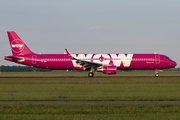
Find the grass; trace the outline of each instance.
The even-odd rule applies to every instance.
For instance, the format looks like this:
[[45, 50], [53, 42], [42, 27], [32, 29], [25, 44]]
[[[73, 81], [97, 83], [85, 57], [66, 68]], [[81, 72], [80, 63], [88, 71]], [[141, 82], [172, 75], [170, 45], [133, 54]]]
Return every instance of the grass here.
[[[128, 101], [155, 100], [163, 101], [168, 100], [180, 100], [180, 77], [179, 72], [166, 72], [160, 73], [160, 77], [154, 77], [154, 72], [129, 72], [119, 73], [113, 76], [104, 75], [100, 73], [96, 74], [94, 78], [87, 77], [87, 72], [81, 73], [57, 73], [51, 72], [53, 73], [0, 73], [0, 101], [111, 101], [124, 100]], [[14, 120], [24, 119], [29, 120], [36, 119], [40, 120], [41, 119], [45, 120], [49, 119], [76, 120], [82, 119], [85, 120], [112, 120], [116, 119], [137, 120], [150, 120], [154, 119], [161, 120], [169, 120], [180, 119], [180, 104], [63, 104], [50, 105], [44, 104], [24, 104], [6, 105], [0, 104], [0, 119], [5, 120], [9, 119]]]
[[84, 119], [88, 120], [95, 119], [100, 120], [100, 119], [104, 120], [115, 119], [138, 120], [141, 119], [150, 120], [154, 119], [163, 120], [179, 119], [180, 117], [180, 105], [150, 105], [130, 105], [132, 104], [126, 105], [113, 105], [115, 104], [101, 105], [88, 104], [82, 105], [40, 105], [42, 104], [36, 105], [31, 104], [27, 105], [1, 105], [0, 108], [0, 118], [3, 119], [9, 119], [13, 120], [18, 119], [24, 119], [28, 120], [33, 119], [64, 119], [75, 120]]
[[[129, 75], [121, 76], [97, 76], [93, 78], [86, 77], [82, 75], [78, 76], [73, 74], [63, 73], [63, 76], [56, 76], [57, 73], [44, 74], [42, 77], [42, 73], [38, 74], [38, 73], [30, 75], [26, 73], [22, 74], [24, 75], [19, 74], [15, 74], [15, 76], [0, 76], [0, 101], [157, 101], [163, 101], [168, 100], [172, 101], [176, 100], [180, 100], [180, 76], [177, 76], [174, 72], [174, 76], [162, 76], [158, 77], [150, 76], [151, 74], [150, 72], [148, 76], [139, 76], [144, 73], [142, 73], [138, 76], [127, 76]], [[68, 76], [64, 76], [64, 74], [68, 74]], [[55, 76], [52, 75], [55, 74]]]

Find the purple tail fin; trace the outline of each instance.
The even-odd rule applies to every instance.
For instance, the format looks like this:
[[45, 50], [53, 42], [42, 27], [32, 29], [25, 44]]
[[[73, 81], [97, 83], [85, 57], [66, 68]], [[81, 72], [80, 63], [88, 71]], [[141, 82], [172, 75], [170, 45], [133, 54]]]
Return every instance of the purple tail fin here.
[[21, 55], [30, 54], [34, 54], [25, 44], [16, 33], [12, 31], [8, 31], [7, 33], [8, 35], [11, 48], [13, 56], [14, 55]]

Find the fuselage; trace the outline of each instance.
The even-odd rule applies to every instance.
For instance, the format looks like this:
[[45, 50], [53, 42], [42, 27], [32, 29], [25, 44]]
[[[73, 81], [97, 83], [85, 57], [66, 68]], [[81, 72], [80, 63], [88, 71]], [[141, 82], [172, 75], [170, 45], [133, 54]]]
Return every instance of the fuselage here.
[[[164, 69], [171, 68], [176, 66], [176, 62], [175, 62], [168, 57], [164, 55], [158, 54], [71, 54], [74, 56], [79, 59], [93, 62], [98, 63], [105, 65], [110, 65], [117, 66], [117, 69], [122, 69], [120, 70], [129, 69]], [[15, 57], [22, 58], [22, 60], [13, 60], [15, 59], [5, 57], [5, 60], [11, 61], [17, 63], [40, 68], [58, 70], [77, 70], [75, 69], [83, 70], [83, 67], [75, 62], [77, 61], [75, 60], [71, 60], [69, 56], [66, 54], [26, 54], [28, 55], [23, 55], [13, 56]]]

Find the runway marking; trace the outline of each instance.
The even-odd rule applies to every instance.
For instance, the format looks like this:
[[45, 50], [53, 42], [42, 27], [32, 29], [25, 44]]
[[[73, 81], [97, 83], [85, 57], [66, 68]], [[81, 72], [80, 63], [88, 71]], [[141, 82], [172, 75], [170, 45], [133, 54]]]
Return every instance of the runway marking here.
[[0, 102], [0, 104], [180, 104], [180, 101], [5, 101], [3, 102], [4, 101]]

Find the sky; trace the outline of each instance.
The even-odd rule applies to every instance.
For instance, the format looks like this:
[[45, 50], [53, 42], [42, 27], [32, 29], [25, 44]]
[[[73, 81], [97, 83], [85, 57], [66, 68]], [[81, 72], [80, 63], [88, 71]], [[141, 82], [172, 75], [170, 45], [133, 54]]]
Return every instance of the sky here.
[[7, 35], [7, 31], [15, 31], [18, 35], [33, 52], [45, 54], [60, 54], [64, 53], [66, 48], [72, 53], [154, 53], [166, 55], [177, 62], [177, 67], [180, 67], [180, 56], [179, 52], [180, 48], [180, 0], [31, 0], [27, 1], [19, 0], [0, 0], [0, 65], [20, 65], [4, 60], [4, 56], [12, 55]]

